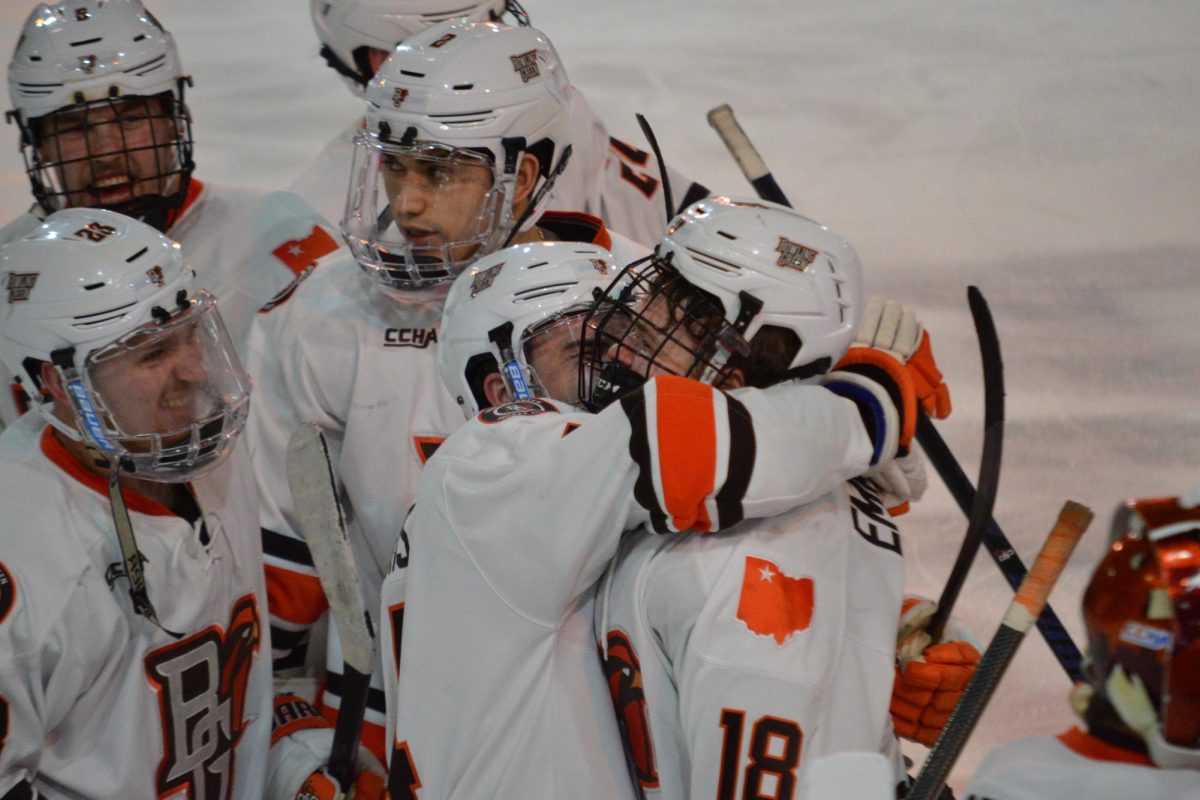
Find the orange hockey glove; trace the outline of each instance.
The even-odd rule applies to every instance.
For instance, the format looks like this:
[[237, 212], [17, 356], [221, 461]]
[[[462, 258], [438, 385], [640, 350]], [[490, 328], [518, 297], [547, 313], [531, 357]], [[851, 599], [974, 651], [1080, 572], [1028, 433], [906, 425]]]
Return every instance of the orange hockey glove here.
[[897, 659], [890, 710], [895, 730], [901, 737], [930, 746], [936, 741], [978, 664], [981, 654], [965, 629], [953, 624], [947, 626], [947, 641], [934, 645], [929, 645], [929, 637], [925, 630], [937, 607], [936, 602], [918, 597], [907, 597], [904, 602], [898, 638]]
[[354, 785], [346, 794], [341, 793], [336, 782], [324, 772], [333, 739], [334, 726], [304, 699], [294, 694], [277, 694], [274, 699], [272, 740], [268, 758], [268, 783], [264, 800], [387, 800], [385, 772], [378, 761], [366, 748], [358, 748]]
[[863, 320], [852, 346], [884, 350], [903, 363], [911, 374], [916, 395], [927, 415], [936, 419], [942, 419], [950, 415], [952, 409], [949, 391], [934, 358], [929, 335], [917, 319], [913, 310], [890, 300], [885, 302], [880, 297], [872, 297], [864, 309]]

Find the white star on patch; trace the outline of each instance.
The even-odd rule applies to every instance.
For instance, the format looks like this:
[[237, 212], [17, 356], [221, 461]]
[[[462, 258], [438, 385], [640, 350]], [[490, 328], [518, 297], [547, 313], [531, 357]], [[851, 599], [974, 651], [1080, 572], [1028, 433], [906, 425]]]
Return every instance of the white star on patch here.
[[776, 573], [771, 570], [770, 567], [765, 567], [760, 568], [760, 572], [761, 580], [767, 582], [771, 582]]
[[288, 249], [289, 254], [294, 256], [298, 256], [303, 254], [303, 249], [299, 245], [293, 244]]

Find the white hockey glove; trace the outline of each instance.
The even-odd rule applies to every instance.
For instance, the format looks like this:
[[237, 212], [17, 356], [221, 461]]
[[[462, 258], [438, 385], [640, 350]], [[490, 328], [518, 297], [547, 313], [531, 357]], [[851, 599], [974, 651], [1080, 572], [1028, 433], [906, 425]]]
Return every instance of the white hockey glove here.
[[385, 771], [374, 756], [364, 748], [359, 748], [356, 765], [358, 770], [352, 789], [343, 795], [335, 781], [322, 771], [328, 760], [333, 738], [334, 726], [305, 700], [297, 695], [276, 695], [274, 702], [275, 706], [266, 793], [267, 800], [383, 800], [387, 797]]
[[891, 516], [900, 516], [908, 511], [910, 501], [921, 500], [928, 486], [928, 480], [924, 456], [918, 449], [910, 448], [907, 454], [898, 456], [871, 475], [870, 479], [880, 491], [883, 504]]
[[897, 664], [890, 710], [896, 733], [902, 737], [929, 746], [936, 741], [979, 663], [980, 649], [968, 630], [951, 616], [940, 643], [933, 644], [926, 630], [937, 608], [936, 601], [914, 596], [904, 598], [897, 640]]

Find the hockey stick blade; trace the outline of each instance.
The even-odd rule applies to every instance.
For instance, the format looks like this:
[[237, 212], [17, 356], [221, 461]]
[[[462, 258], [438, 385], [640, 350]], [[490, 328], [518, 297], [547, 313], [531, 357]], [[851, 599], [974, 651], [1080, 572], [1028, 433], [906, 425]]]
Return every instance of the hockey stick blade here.
[[716, 131], [744, 174], [761, 198], [790, 207], [792, 206], [763, 159], [738, 122], [731, 107], [726, 103], [709, 111], [707, 117], [710, 126]]
[[1047, 603], [1048, 597], [1080, 539], [1094, 517], [1088, 508], [1072, 501], [1067, 501], [1028, 574], [1024, 580], [941, 733], [927, 757], [917, 778], [907, 796], [907, 800], [932, 800], [938, 796], [953, 766], [975, 727], [1025, 635]]
[[302, 533], [308, 545], [337, 630], [345, 667], [344, 683], [327, 771], [345, 792], [353, 782], [358, 745], [366, 704], [374, 658], [374, 635], [370, 616], [365, 607], [337, 488], [337, 482], [325, 437], [320, 427], [313, 423], [304, 423], [294, 431], [288, 443], [286, 465], [289, 485]]
[[969, 285], [967, 293], [980, 350], [984, 388], [984, 433], [977, 488], [970, 506], [967, 529], [958, 555], [938, 602], [937, 610], [931, 621], [928, 632], [933, 642], [940, 641], [946, 624], [982, 543], [984, 530], [992, 515], [1000, 477], [1005, 412], [1003, 366], [998, 336], [990, 310], [980, 289]]

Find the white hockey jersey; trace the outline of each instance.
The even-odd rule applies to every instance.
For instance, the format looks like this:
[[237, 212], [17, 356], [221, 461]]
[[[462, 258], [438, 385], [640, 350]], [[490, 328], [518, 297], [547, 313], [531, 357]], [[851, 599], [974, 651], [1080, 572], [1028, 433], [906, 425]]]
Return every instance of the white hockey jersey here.
[[189, 522], [150, 500], [126, 490], [125, 496], [139, 549], [144, 556], [148, 591], [162, 626], [181, 635], [177, 638], [133, 612], [111, 514], [105, 479], [83, 469], [33, 413], [0, 435], [0, 513], [4, 520], [4, 546], [0, 564], [0, 795], [32, 789], [42, 798], [169, 798], [257, 800], [263, 796], [271, 731], [271, 676], [266, 624], [266, 599], [255, 520], [254, 486], [243, 446], [227, 463], [191, 484], [201, 516]]
[[749, 520], [714, 536], [659, 537], [640, 530], [628, 535], [601, 583], [596, 622], [607, 678], [633, 771], [643, 796], [663, 799], [770, 797], [793, 800], [811, 760], [840, 751], [878, 751], [894, 760], [896, 784], [905, 778], [888, 711], [894, 667], [896, 626], [902, 597], [904, 573], [899, 532], [868, 482], [860, 478], [801, 508], [767, 520]]
[[[368, 608], [378, 608], [379, 587], [390, 566], [393, 548], [406, 512], [415, 500], [418, 479], [425, 460], [448, 434], [463, 423], [462, 410], [442, 382], [436, 366], [436, 348], [446, 287], [394, 297], [381, 292], [344, 249], [333, 255], [281, 301], [257, 317], [251, 331], [246, 362], [256, 387], [247, 432], [258, 480], [277, 671], [304, 667], [308, 633], [328, 607], [296, 520], [286, 479], [286, 445], [293, 430], [303, 422], [317, 422], [326, 432], [342, 486], [354, 550]], [[613, 250], [619, 258], [632, 260], [645, 252], [621, 237], [609, 234], [596, 219], [579, 214], [548, 212], [539, 223], [549, 238], [596, 242]], [[368, 700], [364, 740], [382, 761], [385, 755], [383, 681], [377, 668]], [[330, 635], [325, 660], [327, 682], [318, 704], [333, 718], [339, 705], [342, 659], [336, 636]]]
[[[197, 285], [217, 297], [221, 315], [235, 345], [243, 352], [248, 329], [258, 310], [284, 291], [318, 260], [340, 246], [340, 238], [315, 211], [292, 192], [270, 192], [230, 186], [214, 186], [192, 179], [184, 206], [167, 230], [167, 235], [180, 243], [184, 257], [197, 273]], [[0, 231], [0, 243], [16, 240], [41, 224], [45, 215], [36, 207]], [[0, 421], [7, 424], [26, 409], [14, 392], [6, 392], [0, 403]]]
[[[653, 247], [662, 239], [668, 221], [661, 189], [660, 171], [655, 156], [610, 136], [581, 93], [572, 86], [568, 121], [573, 152], [567, 168], [557, 181], [551, 193], [549, 207], [580, 210], [601, 218], [608, 227], [647, 247]], [[356, 120], [331, 140], [290, 188], [330, 221], [340, 221], [344, 214], [351, 168], [354, 138], [361, 128], [361, 120]], [[708, 189], [668, 167], [675, 209], [680, 209], [710, 194]]]
[[768, 516], [819, 496], [866, 468], [871, 448], [855, 405], [818, 387], [789, 386], [745, 393], [739, 402], [705, 384], [662, 376], [598, 415], [564, 413], [544, 399], [510, 403], [486, 410], [453, 434], [427, 465], [416, 506], [405, 523], [383, 591], [382, 648], [386, 655], [391, 798], [609, 798], [634, 796], [593, 633], [594, 584], [617, 549], [623, 531], [645, 524], [662, 533], [729, 527], [745, 516]]
[[1200, 770], [1156, 768], [1144, 755], [1113, 746], [1078, 728], [1074, 728], [1056, 737], [1034, 737], [1007, 744], [992, 751], [981, 764], [966, 791], [966, 800], [1061, 800], [1066, 797], [1096, 800], [1200, 800]]

